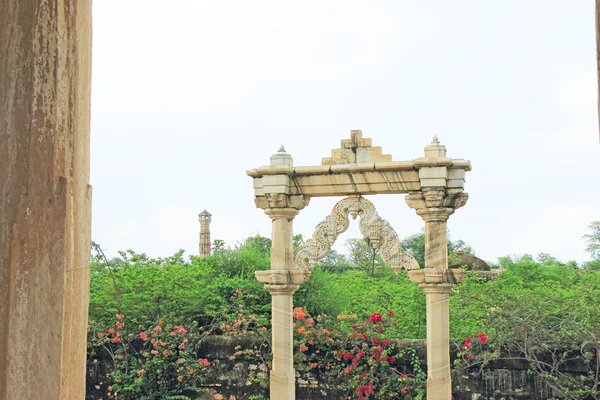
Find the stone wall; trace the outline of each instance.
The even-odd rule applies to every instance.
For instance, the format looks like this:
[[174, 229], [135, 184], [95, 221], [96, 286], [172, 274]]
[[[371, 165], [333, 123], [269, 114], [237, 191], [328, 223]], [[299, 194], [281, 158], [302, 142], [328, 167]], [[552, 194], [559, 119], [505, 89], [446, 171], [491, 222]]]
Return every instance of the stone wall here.
[[[267, 376], [268, 372], [265, 364], [255, 359], [250, 360], [241, 355], [232, 360], [229, 358], [241, 348], [252, 348], [263, 343], [254, 338], [238, 338], [213, 336], [205, 339], [200, 348], [198, 356], [209, 359], [214, 368], [207, 385], [207, 391], [198, 398], [202, 400], [216, 399], [235, 400], [249, 399], [253, 396], [261, 396], [268, 400], [268, 389], [261, 386], [259, 381]], [[493, 361], [482, 371], [466, 371], [452, 370], [454, 400], [485, 400], [489, 399], [502, 400], [545, 400], [559, 397], [549, 386], [534, 375], [528, 373], [528, 362], [514, 358], [504, 357], [500, 360]], [[297, 400], [338, 399], [344, 394], [336, 389], [339, 382], [329, 377], [311, 373], [297, 373]], [[87, 399], [94, 400], [101, 399], [106, 391], [106, 384], [102, 384], [103, 378], [110, 368], [110, 359], [99, 351], [98, 356], [89, 360], [87, 388]], [[424, 369], [426, 365], [426, 353], [425, 340], [395, 340], [398, 348], [412, 348], [416, 350]], [[587, 366], [581, 362], [574, 362], [568, 366], [568, 372], [579, 375], [587, 372]], [[402, 373], [410, 367], [399, 361], [396, 367]], [[452, 354], [457, 352], [462, 343], [451, 343]]]

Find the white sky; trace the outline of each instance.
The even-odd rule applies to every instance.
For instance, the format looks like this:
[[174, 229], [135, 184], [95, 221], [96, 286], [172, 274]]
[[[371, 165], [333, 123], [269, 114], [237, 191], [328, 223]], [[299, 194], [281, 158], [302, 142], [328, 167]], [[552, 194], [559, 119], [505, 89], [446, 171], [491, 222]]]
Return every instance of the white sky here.
[[[592, 0], [384, 1], [319, 0], [315, 1], [99, 0], [94, 2], [92, 129], [93, 238], [113, 256], [117, 250], [131, 249], [154, 256], [167, 256], [182, 248], [189, 254], [197, 254], [199, 224], [196, 215], [205, 208], [213, 214], [212, 239], [222, 239], [231, 244], [257, 232], [270, 236], [270, 219], [253, 204], [252, 181], [244, 171], [268, 163], [270, 155], [283, 143], [297, 165], [316, 165], [354, 129], [360, 129], [396, 161], [418, 158], [435, 133], [446, 146], [450, 157], [470, 159], [474, 169], [467, 174], [468, 204], [449, 218], [452, 236], [472, 245], [479, 256], [490, 261], [507, 254], [547, 252], [562, 260], [588, 260], [582, 237], [590, 221], [600, 220], [600, 153], [598, 136], [594, 4]], [[424, 222], [406, 206], [402, 195], [371, 197], [380, 215], [391, 223], [401, 238], [420, 230]], [[310, 236], [318, 222], [328, 215], [338, 198], [314, 198], [295, 220], [295, 232]], [[338, 241], [359, 236], [356, 222]]]

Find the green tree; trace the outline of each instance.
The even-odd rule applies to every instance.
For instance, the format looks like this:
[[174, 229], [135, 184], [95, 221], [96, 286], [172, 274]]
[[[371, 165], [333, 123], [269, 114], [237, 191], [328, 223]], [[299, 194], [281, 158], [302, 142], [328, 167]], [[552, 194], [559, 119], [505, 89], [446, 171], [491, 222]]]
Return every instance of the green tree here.
[[[407, 237], [401, 241], [401, 246], [406, 250], [410, 251], [415, 259], [422, 268], [425, 264], [425, 233], [421, 232]], [[462, 240], [452, 241], [448, 232], [448, 238], [447, 243], [449, 256], [458, 251], [461, 251], [466, 253], [473, 254], [474, 252], [471, 246], [467, 244]]]
[[346, 256], [342, 254], [337, 251], [332, 249], [323, 259], [319, 260], [318, 264], [323, 271], [331, 273], [341, 273], [351, 268], [350, 262]]
[[348, 259], [352, 267], [358, 269], [371, 272], [371, 276], [374, 276], [375, 269], [384, 265], [378, 254], [378, 248], [373, 248], [370, 240], [367, 236], [361, 239], [357, 239], [353, 238], [346, 241], [346, 248], [349, 250]]
[[588, 228], [589, 228], [591, 232], [583, 236], [586, 240], [587, 244], [586, 251], [589, 252], [592, 257], [597, 260], [600, 260], [600, 221], [594, 221], [589, 224]]

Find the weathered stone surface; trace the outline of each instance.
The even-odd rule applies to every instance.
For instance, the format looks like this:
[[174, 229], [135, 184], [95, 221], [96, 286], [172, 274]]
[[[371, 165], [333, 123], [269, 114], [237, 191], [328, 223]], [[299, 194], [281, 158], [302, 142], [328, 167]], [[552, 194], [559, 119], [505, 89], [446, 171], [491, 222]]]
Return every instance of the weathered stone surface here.
[[3, 0], [0, 4], [0, 298], [0, 399], [82, 399], [85, 392], [86, 338], [89, 289], [90, 211], [91, 191], [89, 184], [90, 71], [91, 67], [91, 1], [60, 0], [49, 2], [30, 0]]

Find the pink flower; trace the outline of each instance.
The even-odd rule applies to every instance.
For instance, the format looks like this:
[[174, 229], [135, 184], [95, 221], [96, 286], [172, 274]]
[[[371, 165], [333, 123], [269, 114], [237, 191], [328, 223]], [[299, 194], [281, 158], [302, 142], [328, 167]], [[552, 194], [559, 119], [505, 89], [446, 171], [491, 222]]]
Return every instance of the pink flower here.
[[312, 318], [308, 318], [305, 323], [306, 323], [307, 326], [313, 326], [314, 324], [314, 319]]
[[156, 355], [158, 354], [158, 351], [156, 350], [151, 350], [151, 354]]
[[473, 356], [471, 354], [467, 354], [466, 357], [469, 361], [473, 360]]
[[148, 336], [145, 332], [141, 332], [140, 334], [140, 338], [144, 339], [145, 341], [148, 337]]
[[299, 350], [302, 352], [304, 352], [308, 350], [308, 347], [302, 344], [299, 346]]
[[116, 331], [112, 328], [109, 328], [108, 332], [111, 334], [114, 334], [115, 332]]
[[208, 360], [207, 359], [199, 358], [198, 360], [198, 364], [200, 364], [206, 367], [208, 367], [210, 364]]
[[174, 337], [175, 336], [177, 335], [177, 332], [173, 331], [169, 333], [171, 334], [170, 335]]
[[167, 356], [169, 354], [168, 351], [169, 350], [164, 350], [162, 354], [165, 356]]

